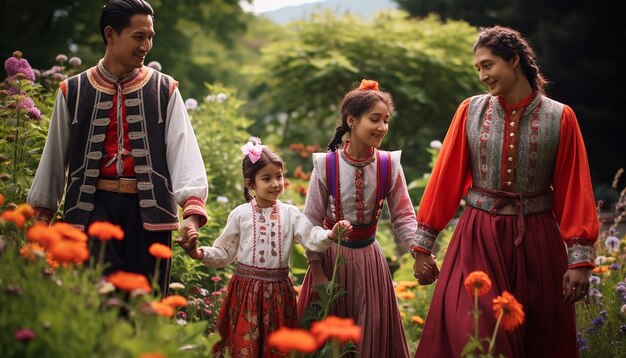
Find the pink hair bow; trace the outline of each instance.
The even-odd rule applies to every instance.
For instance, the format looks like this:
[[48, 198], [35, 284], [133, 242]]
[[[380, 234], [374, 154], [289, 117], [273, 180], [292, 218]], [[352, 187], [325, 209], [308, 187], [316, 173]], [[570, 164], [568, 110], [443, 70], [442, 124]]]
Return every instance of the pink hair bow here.
[[244, 155], [244, 156], [248, 156], [253, 164], [260, 159], [261, 153], [264, 147], [265, 149], [266, 147], [265, 145], [255, 144], [251, 143], [253, 142], [249, 142], [247, 143], [241, 147], [241, 150]]

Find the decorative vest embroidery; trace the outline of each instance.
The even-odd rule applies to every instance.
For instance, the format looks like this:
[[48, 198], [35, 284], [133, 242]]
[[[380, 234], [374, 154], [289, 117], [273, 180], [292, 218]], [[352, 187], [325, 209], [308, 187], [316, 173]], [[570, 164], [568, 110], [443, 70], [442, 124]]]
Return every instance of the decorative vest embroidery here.
[[[165, 122], [167, 107], [175, 82], [171, 77], [144, 66], [138, 71], [137, 75], [122, 84], [125, 100], [120, 105], [126, 106], [126, 118], [135, 166], [135, 177], [137, 184], [140, 209], [144, 228], [153, 231], [179, 229], [179, 224], [176, 203], [173, 196], [169, 171], [165, 158]], [[95, 184], [100, 172], [100, 161], [103, 156], [103, 145], [109, 120], [109, 113], [113, 105], [112, 97], [116, 90], [115, 85], [106, 82], [95, 66], [66, 80], [66, 100], [71, 117], [70, 130], [70, 139], [68, 148], [69, 176], [66, 192], [64, 211], [65, 220], [75, 225], [85, 227], [94, 208], [93, 201], [96, 190]], [[77, 148], [84, 148], [84, 152], [76, 151]]]
[[[517, 151], [512, 192], [524, 193], [549, 191], [551, 184], [559, 139], [563, 105], [538, 93], [526, 108], [517, 125]], [[489, 95], [472, 97], [468, 110], [466, 129], [470, 152], [473, 181], [478, 186], [495, 191], [502, 190], [503, 148], [506, 130], [505, 111], [496, 97]], [[552, 200], [551, 193], [543, 196], [524, 198], [523, 206], [525, 215], [550, 210]], [[465, 198], [466, 202], [473, 207], [487, 211], [493, 210], [496, 199], [477, 190], [470, 189]]]

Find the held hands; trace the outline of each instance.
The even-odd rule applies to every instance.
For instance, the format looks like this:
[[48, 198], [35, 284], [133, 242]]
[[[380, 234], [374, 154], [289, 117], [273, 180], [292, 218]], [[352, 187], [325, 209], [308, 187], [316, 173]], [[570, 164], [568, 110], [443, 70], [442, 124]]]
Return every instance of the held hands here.
[[415, 253], [415, 262], [413, 266], [414, 272], [414, 276], [418, 281], [419, 285], [430, 285], [437, 279], [439, 274], [439, 270], [434, 259], [435, 257], [430, 254], [419, 251]]
[[338, 236], [339, 229], [342, 228], [342, 237], [344, 237], [350, 233], [351, 233], [353, 228], [349, 221], [345, 220], [340, 220], [339, 222], [335, 223], [335, 224], [332, 229], [332, 231], [328, 236], [330, 240], [336, 241]]
[[564, 303], [573, 304], [579, 301], [585, 297], [589, 290], [589, 279], [590, 271], [588, 267], [581, 267], [567, 270], [563, 277], [562, 290], [563, 288]]
[[183, 223], [180, 231], [181, 237], [174, 240], [179, 245], [186, 251], [188, 255], [194, 259], [199, 260], [204, 257], [204, 253], [197, 248], [197, 240], [199, 236], [198, 233], [199, 221], [197, 215], [192, 215], [182, 221]]

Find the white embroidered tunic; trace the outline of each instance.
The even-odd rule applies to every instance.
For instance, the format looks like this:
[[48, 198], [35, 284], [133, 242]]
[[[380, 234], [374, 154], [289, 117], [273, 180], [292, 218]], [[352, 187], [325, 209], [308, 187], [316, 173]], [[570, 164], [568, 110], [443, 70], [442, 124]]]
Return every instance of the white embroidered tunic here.
[[266, 208], [257, 207], [255, 199], [252, 202], [240, 205], [230, 213], [224, 230], [211, 246], [202, 246], [198, 248], [204, 252], [203, 264], [213, 268], [225, 267], [236, 259], [239, 263], [260, 268], [283, 268], [288, 267], [292, 249], [295, 243], [299, 243], [307, 250], [322, 252], [328, 248], [333, 241], [328, 238], [330, 231], [314, 225], [295, 206], [277, 201], [274, 206]]

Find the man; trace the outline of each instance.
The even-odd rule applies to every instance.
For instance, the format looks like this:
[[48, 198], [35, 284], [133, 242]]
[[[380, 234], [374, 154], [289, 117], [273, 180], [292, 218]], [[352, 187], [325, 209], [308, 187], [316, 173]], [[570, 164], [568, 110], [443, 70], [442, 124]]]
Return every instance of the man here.
[[[119, 270], [141, 273], [152, 279], [156, 260], [147, 250], [155, 242], [171, 247], [171, 231], [179, 229], [183, 237], [206, 223], [207, 217], [204, 203], [208, 194], [208, 185], [200, 152], [176, 80], [142, 64], [151, 49], [154, 34], [153, 23], [153, 8], [143, 0], [110, 0], [101, 12], [100, 29], [106, 48], [104, 58], [95, 66], [62, 82], [58, 91], [44, 151], [27, 200], [36, 210], [36, 219], [50, 223], [65, 193], [64, 220], [84, 230], [94, 221], [107, 221], [121, 226], [125, 233], [124, 241], [113, 240], [106, 245], [105, 261], [108, 265], [105, 274]], [[171, 260], [162, 260], [158, 276], [161, 293], [166, 296]], [[91, 245], [92, 256], [97, 258], [101, 243], [94, 239]], [[177, 203], [183, 208], [183, 224], [179, 225]]]

